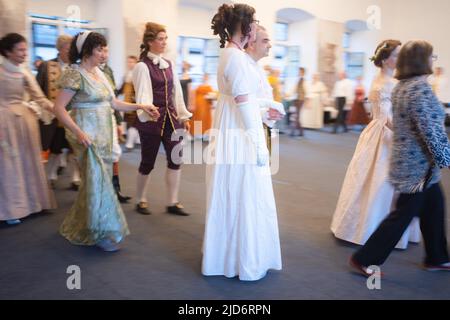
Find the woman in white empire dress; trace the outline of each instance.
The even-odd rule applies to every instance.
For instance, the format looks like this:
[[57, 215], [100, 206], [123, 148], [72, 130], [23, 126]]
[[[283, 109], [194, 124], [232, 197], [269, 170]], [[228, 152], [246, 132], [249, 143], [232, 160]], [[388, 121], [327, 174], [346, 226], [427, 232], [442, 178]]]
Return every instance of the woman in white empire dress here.
[[[207, 195], [207, 210], [203, 250], [202, 273], [207, 276], [223, 275], [230, 278], [238, 276], [242, 281], [254, 281], [263, 278], [269, 269], [281, 270], [282, 267], [276, 208], [271, 177], [268, 152], [263, 129], [260, 107], [256, 98], [259, 76], [242, 48], [246, 44], [238, 40], [244, 38], [238, 30], [226, 48], [222, 50], [217, 73], [219, 96], [208, 154], [215, 159], [208, 158], [206, 179]], [[224, 23], [221, 17], [230, 14], [223, 11], [238, 10], [232, 14], [239, 15], [240, 10], [245, 15], [251, 7], [239, 4], [231, 5], [223, 4], [214, 18], [215, 25]], [[252, 34], [245, 38], [252, 39]], [[256, 27], [252, 25], [252, 33]]]
[[327, 88], [321, 80], [320, 82], [320, 77], [317, 73], [313, 77], [313, 81], [306, 86], [306, 99], [305, 105], [302, 109], [300, 117], [302, 126], [305, 128], [314, 129], [319, 129], [323, 128], [324, 124], [324, 103], [328, 97]]
[[[390, 213], [394, 197], [394, 189], [388, 180], [389, 158], [392, 139], [392, 110], [391, 93], [395, 85], [395, 81], [392, 76], [394, 71], [401, 43], [395, 40], [386, 40], [379, 45], [372, 60], [381, 70], [374, 80], [368, 97], [371, 104], [373, 119], [361, 134], [353, 157], [348, 167], [330, 229], [337, 238], [360, 245], [364, 244], [386, 216]], [[415, 218], [397, 245], [397, 249], [406, 249], [409, 242], [420, 242], [419, 220]]]

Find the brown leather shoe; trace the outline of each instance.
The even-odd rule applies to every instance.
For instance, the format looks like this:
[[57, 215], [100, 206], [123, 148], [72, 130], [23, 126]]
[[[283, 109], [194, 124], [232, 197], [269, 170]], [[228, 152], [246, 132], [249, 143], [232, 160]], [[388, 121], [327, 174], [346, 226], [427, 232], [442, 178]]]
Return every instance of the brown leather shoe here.
[[151, 213], [148, 209], [148, 203], [146, 202], [139, 202], [136, 206], [136, 211], [141, 214], [144, 215], [151, 215]]

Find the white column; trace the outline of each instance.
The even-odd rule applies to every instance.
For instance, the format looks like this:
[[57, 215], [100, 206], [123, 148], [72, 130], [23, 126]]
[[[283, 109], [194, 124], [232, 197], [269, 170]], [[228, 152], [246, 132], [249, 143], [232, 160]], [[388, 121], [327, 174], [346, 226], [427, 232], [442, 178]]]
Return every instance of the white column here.
[[24, 36], [27, 36], [26, 29], [26, 15], [27, 17], [26, 8], [26, 0], [9, 1], [11, 0], [0, 0], [0, 37], [4, 36], [5, 34], [13, 32], [18, 33]]
[[99, 28], [108, 28], [108, 42], [110, 58], [109, 59], [109, 64], [113, 70], [117, 86], [121, 85], [124, 76], [126, 65], [126, 44], [125, 25], [122, 10], [123, 12], [123, 4], [128, 1], [119, 0], [98, 0], [97, 5], [97, 24]]

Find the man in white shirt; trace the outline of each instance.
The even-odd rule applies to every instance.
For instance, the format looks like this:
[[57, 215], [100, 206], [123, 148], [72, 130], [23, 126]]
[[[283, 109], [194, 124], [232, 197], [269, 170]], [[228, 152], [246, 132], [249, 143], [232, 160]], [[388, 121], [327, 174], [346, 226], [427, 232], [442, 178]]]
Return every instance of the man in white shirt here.
[[347, 110], [350, 110], [354, 97], [354, 84], [349, 78], [348, 80], [345, 72], [339, 72], [339, 80], [335, 84], [333, 92], [333, 98], [335, 98], [336, 103], [336, 107], [338, 111], [337, 119], [335, 121], [333, 133], [337, 133], [339, 126], [343, 126], [344, 132], [348, 131], [346, 123], [346, 116]]
[[262, 120], [263, 121], [266, 134], [266, 138], [269, 151], [270, 153], [271, 145], [271, 129], [274, 125], [276, 121], [281, 119], [284, 114], [284, 109], [281, 103], [278, 103], [274, 101], [272, 85], [270, 85], [265, 71], [258, 63], [259, 60], [268, 56], [271, 47], [269, 35], [264, 27], [258, 26], [256, 38], [255, 42], [250, 42], [246, 48], [246, 51], [252, 64], [259, 75], [259, 86], [257, 97], [261, 108]]

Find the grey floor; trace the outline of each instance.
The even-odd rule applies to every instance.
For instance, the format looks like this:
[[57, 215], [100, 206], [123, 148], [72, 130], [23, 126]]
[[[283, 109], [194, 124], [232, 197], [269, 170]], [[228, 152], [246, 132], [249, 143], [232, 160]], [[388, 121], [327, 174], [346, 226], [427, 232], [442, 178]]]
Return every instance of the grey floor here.
[[[205, 211], [204, 167], [200, 165], [184, 165], [181, 189], [181, 198], [187, 210], [193, 214], [189, 218], [165, 214], [164, 170], [165, 166], [164, 154], [160, 154], [149, 187], [152, 216], [142, 216], [134, 212], [132, 204], [123, 206], [132, 233], [126, 240], [121, 251], [114, 253], [105, 253], [94, 247], [79, 247], [69, 244], [57, 231], [76, 194], [66, 189], [69, 182], [67, 176], [62, 177], [56, 192], [59, 207], [54, 213], [38, 214], [24, 220], [20, 226], [11, 227], [0, 223], [0, 299], [450, 299], [450, 273], [430, 273], [420, 269], [423, 252], [422, 245], [412, 245], [405, 251], [395, 251], [383, 267], [387, 277], [381, 281], [381, 290], [368, 290], [365, 279], [348, 271], [347, 261], [355, 246], [335, 240], [329, 231], [329, 227], [344, 175], [357, 141], [358, 133], [354, 132], [340, 135], [332, 135], [326, 132], [308, 131], [305, 139], [297, 140], [282, 135], [280, 144], [281, 162], [279, 173], [273, 177], [278, 213], [284, 270], [270, 273], [262, 280], [250, 283], [223, 277], [203, 277], [200, 272], [202, 241]], [[121, 176], [124, 193], [133, 195], [139, 150], [123, 155], [121, 162]], [[66, 270], [69, 265], [78, 265], [81, 270], [81, 290], [68, 290], [66, 286], [67, 275]], [[447, 169], [444, 174], [443, 183], [448, 199], [450, 195], [450, 173]]]

